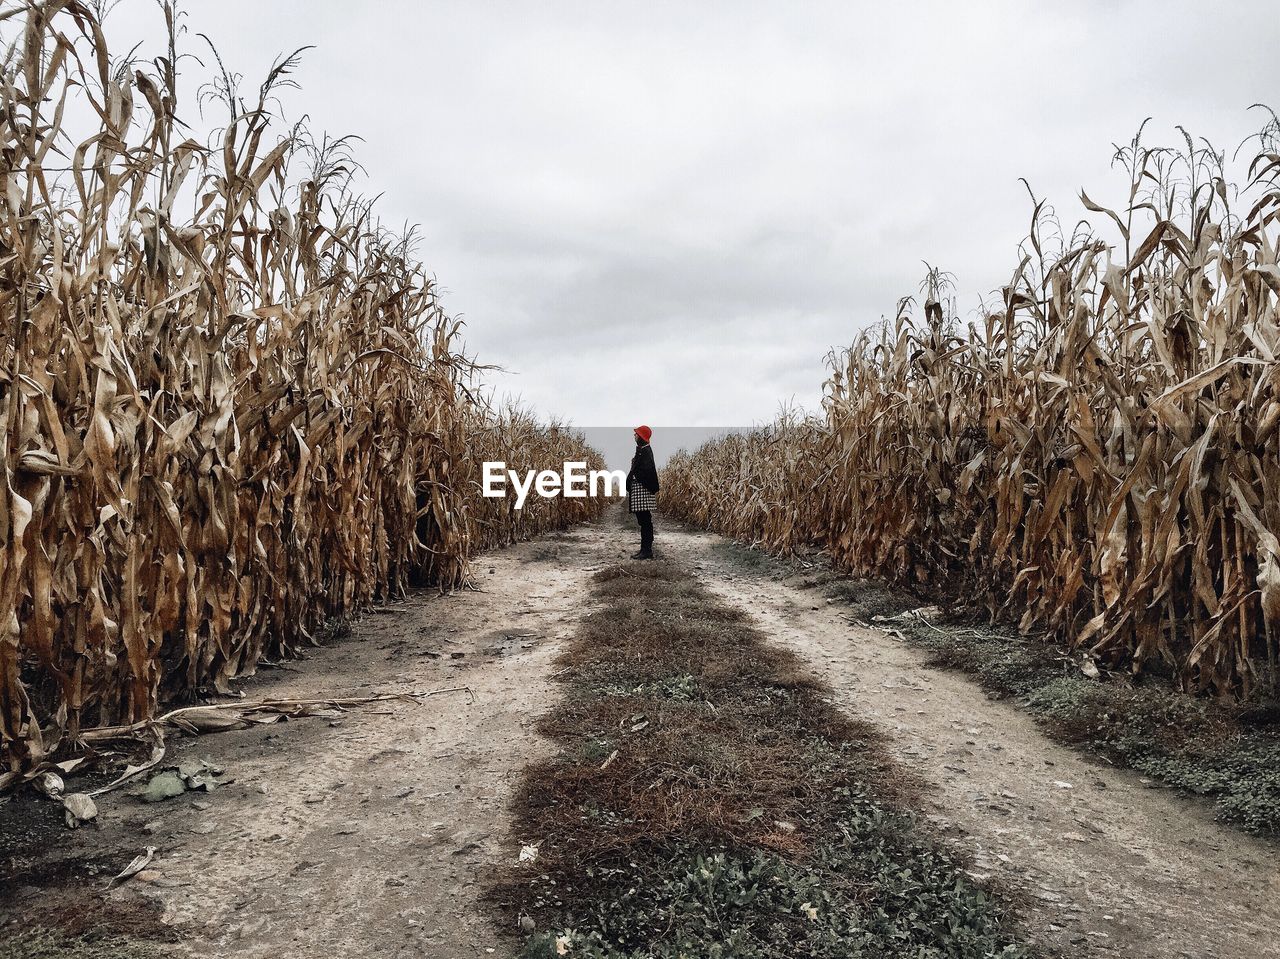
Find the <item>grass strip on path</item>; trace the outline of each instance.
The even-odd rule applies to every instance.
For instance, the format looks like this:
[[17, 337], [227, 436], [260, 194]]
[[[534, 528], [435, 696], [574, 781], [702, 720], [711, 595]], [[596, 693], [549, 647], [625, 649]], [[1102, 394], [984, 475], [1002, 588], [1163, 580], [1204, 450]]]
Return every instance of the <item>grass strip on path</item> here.
[[609, 567], [596, 574], [592, 597], [602, 605], [584, 618], [562, 661], [566, 700], [541, 720], [540, 731], [560, 745], [561, 755], [528, 769], [516, 794], [514, 838], [525, 847], [524, 860], [495, 879], [489, 897], [506, 928], [525, 928], [524, 957], [830, 957], [1024, 957], [1032, 953], [1017, 940], [1007, 905], [971, 880], [954, 858], [917, 829], [909, 813], [914, 787], [893, 767], [873, 730], [838, 711], [793, 654], [767, 644], [741, 611], [724, 605], [699, 586], [686, 569], [666, 560]]

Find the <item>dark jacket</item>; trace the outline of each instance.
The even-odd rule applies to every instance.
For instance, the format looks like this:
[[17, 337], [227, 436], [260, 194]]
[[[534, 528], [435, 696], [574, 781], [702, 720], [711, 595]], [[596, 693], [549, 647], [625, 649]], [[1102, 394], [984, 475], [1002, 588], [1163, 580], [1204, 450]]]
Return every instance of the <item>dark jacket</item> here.
[[633, 481], [638, 483], [650, 493], [655, 494], [659, 491], [659, 482], [653, 453], [651, 447], [645, 443], [638, 446], [631, 462], [630, 470], [627, 476], [627, 488], [630, 489]]

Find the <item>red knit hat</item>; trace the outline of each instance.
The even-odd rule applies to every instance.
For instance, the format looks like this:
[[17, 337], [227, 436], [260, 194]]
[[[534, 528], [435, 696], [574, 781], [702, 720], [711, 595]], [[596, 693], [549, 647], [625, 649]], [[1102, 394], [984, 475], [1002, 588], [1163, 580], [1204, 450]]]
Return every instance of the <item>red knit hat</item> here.
[[642, 425], [635, 428], [634, 433], [647, 443], [651, 440], [652, 430], [646, 425]]

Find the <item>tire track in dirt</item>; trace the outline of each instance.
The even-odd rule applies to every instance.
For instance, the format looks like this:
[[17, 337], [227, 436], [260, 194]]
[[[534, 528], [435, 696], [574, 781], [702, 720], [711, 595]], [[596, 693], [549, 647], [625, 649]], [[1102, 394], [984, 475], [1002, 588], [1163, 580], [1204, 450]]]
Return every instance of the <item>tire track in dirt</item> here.
[[508, 794], [523, 766], [548, 754], [551, 747], [533, 732], [533, 723], [555, 697], [549, 687], [555, 655], [584, 612], [589, 574], [623, 546], [616, 530], [589, 525], [476, 558], [476, 590], [441, 596], [424, 590], [356, 622], [351, 636], [314, 651], [308, 660], [245, 682], [246, 696], [303, 698], [468, 687], [470, 693], [449, 693], [414, 703], [380, 704], [328, 719], [316, 718], [174, 742], [171, 761], [200, 756], [222, 767], [233, 784], [147, 806], [121, 792], [101, 802], [102, 832], [76, 839], [121, 851], [123, 864], [146, 844], [160, 847], [150, 870], [108, 894], [108, 908], [126, 906], [132, 897], [157, 899], [187, 954], [204, 957], [449, 957], [510, 955], [478, 901], [484, 876], [498, 861], [515, 853], [506, 846]]
[[748, 571], [714, 546], [728, 541], [713, 534], [669, 528], [660, 531], [658, 545], [690, 563], [713, 592], [748, 611], [772, 640], [799, 653], [835, 691], [836, 702], [883, 729], [902, 764], [930, 784], [922, 814], [941, 835], [973, 855], [972, 871], [1022, 895], [1029, 933], [1070, 956], [1212, 959], [1257, 959], [1280, 956], [1275, 930], [1280, 927], [1280, 873], [1276, 846], [1216, 824], [1205, 806], [1143, 785], [1135, 774], [1101, 765], [1044, 737], [1027, 713], [988, 698], [983, 690], [960, 674], [928, 667], [922, 653], [879, 632], [853, 626], [822, 598]]

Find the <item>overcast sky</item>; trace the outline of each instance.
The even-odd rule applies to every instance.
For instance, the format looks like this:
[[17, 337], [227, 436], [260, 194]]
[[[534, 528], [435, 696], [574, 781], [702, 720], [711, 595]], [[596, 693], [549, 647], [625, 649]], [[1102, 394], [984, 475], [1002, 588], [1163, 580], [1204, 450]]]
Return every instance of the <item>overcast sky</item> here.
[[[468, 350], [511, 371], [494, 383], [537, 409], [586, 426], [633, 424], [728, 426], [768, 420], [783, 400], [817, 406], [827, 350], [844, 346], [919, 285], [925, 260], [956, 273], [962, 314], [1010, 277], [1031, 209], [1020, 175], [1074, 222], [1081, 186], [1100, 202], [1121, 200], [1111, 149], [1151, 115], [1150, 139], [1172, 142], [1178, 122], [1229, 150], [1262, 123], [1251, 102], [1280, 103], [1280, 19], [1269, 2], [876, 3], [624, 2], [363, 2], [327, 0], [223, 0], [189, 4], [187, 50], [201, 51], [194, 32], [208, 33], [227, 64], [255, 85], [278, 52], [311, 43], [284, 106], [319, 130], [361, 136], [362, 192], [382, 194], [383, 220], [421, 223], [421, 257], [440, 280], [449, 310], [466, 318]], [[153, 0], [123, 0], [107, 20], [108, 36], [128, 41], [161, 25]]]

